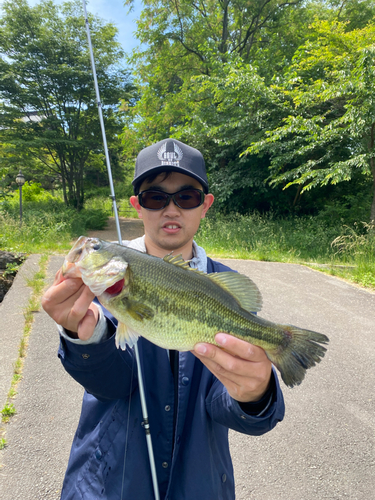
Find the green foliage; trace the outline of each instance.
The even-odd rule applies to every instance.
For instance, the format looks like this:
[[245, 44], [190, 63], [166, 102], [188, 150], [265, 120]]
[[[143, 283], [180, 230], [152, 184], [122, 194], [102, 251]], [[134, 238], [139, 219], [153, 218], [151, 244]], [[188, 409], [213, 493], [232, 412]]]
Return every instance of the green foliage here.
[[26, 181], [22, 189], [22, 198], [24, 202], [37, 201], [45, 201], [52, 200], [53, 196], [49, 192], [42, 188], [40, 183]]
[[[176, 128], [190, 122], [194, 116], [189, 109], [194, 102], [199, 102], [200, 98], [194, 99], [192, 103], [186, 100], [186, 94], [194, 78], [202, 75], [214, 77], [220, 66], [232, 58], [237, 58], [246, 63], [251, 63], [257, 51], [271, 43], [272, 33], [278, 32], [279, 39], [287, 35], [285, 27], [287, 13], [301, 5], [303, 1], [285, 2], [278, 0], [247, 1], [243, 0], [235, 2], [228, 0], [221, 2], [210, 0], [200, 3], [189, 0], [145, 0], [136, 35], [143, 45], [132, 54], [131, 61], [135, 69], [136, 81], [142, 97], [133, 106], [129, 103], [124, 103], [124, 109], [127, 113], [128, 121], [123, 134], [123, 140], [127, 154], [135, 153], [142, 147], [172, 134]], [[289, 41], [287, 45], [289, 52], [293, 45]], [[131, 5], [132, 0], [127, 0], [125, 4]]]
[[346, 255], [359, 259], [364, 255], [375, 255], [375, 235], [374, 228], [372, 225], [365, 223], [354, 223], [354, 226], [344, 226], [342, 234], [334, 239], [331, 244], [331, 245], [335, 252], [335, 254]]
[[[27, 178], [37, 178], [41, 175], [60, 179], [65, 203], [78, 209], [83, 208], [85, 183], [101, 177], [104, 163], [102, 141], [85, 28], [82, 15], [82, 4], [77, 0], [57, 6], [51, 1], [45, 0], [33, 7], [29, 6], [25, 0], [3, 1], [0, 23], [0, 74], [0, 138], [3, 145], [0, 151], [0, 168], [11, 171], [13, 176], [16, 168], [22, 166]], [[117, 32], [114, 26], [95, 17], [89, 16], [104, 118], [108, 140], [114, 161], [119, 160], [119, 144], [117, 136], [122, 127], [119, 109], [120, 100], [127, 97], [131, 89], [128, 74], [119, 66], [124, 53], [116, 39]]]
[[[272, 87], [276, 103], [283, 102], [283, 117], [278, 124], [271, 124], [264, 138], [252, 144], [246, 151], [251, 154], [265, 154], [271, 157], [272, 184], [283, 184], [285, 188], [295, 185], [301, 186], [301, 194], [317, 186], [335, 185], [344, 181], [351, 181], [357, 171], [370, 182], [375, 182], [375, 131], [374, 112], [375, 92], [373, 87], [375, 54], [375, 25], [370, 24], [363, 28], [347, 32], [345, 23], [322, 21], [313, 24], [315, 38], [308, 42], [297, 51], [293, 63], [286, 73], [284, 79]], [[375, 220], [375, 197], [373, 198], [370, 220]]]
[[7, 263], [4, 271], [1, 275], [5, 278], [11, 277], [16, 275], [20, 266], [20, 264], [12, 263]]
[[127, 121], [122, 137], [127, 157], [134, 156], [142, 147], [169, 136], [178, 138], [201, 150], [208, 166], [210, 186], [222, 211], [272, 210], [280, 214], [295, 213], [316, 213], [325, 207], [327, 200], [338, 206], [347, 192], [338, 185], [345, 181], [349, 183], [352, 196], [360, 196], [357, 174], [363, 177], [366, 198], [372, 182], [370, 172], [371, 150], [368, 146], [373, 97], [372, 24], [375, 12], [374, 0], [279, 2], [274, 1], [236, 2], [229, 0], [223, 2], [180, 0], [174, 1], [147, 0], [138, 23], [137, 35], [142, 45], [131, 56], [141, 97], [136, 103], [124, 102], [123, 107]]

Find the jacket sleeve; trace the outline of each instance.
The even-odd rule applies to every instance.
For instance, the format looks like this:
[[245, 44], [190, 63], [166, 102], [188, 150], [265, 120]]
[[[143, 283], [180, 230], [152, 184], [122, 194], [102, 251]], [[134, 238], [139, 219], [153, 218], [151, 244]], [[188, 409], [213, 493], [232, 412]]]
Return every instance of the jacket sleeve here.
[[103, 402], [116, 399], [127, 398], [132, 391], [137, 387], [137, 373], [135, 357], [133, 350], [128, 348], [124, 351], [116, 348], [115, 341], [115, 335], [116, 325], [108, 316], [106, 309], [104, 312], [108, 325], [109, 332], [108, 339], [97, 344], [89, 344], [85, 345], [72, 343], [60, 336], [60, 343], [58, 354], [65, 370], [81, 385], [91, 394], [99, 400]]
[[283, 419], [285, 411], [284, 399], [282, 393], [275, 370], [273, 368], [273, 376], [275, 379], [275, 391], [271, 403], [266, 410], [259, 415], [250, 415], [241, 409], [240, 404], [231, 397], [221, 382], [215, 378], [212, 386], [206, 398], [206, 409], [212, 419], [217, 422], [229, 428], [242, 433], [250, 435], [261, 435], [271, 430]]

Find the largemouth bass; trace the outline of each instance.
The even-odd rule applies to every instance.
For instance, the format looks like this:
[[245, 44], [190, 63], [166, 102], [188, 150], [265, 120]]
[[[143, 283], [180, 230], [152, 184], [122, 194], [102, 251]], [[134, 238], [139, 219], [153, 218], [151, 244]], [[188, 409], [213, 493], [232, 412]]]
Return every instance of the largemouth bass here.
[[232, 272], [206, 274], [193, 269], [179, 256], [168, 255], [162, 259], [113, 243], [94, 238], [80, 237], [66, 257], [63, 269], [64, 276], [81, 276], [84, 282], [118, 321], [115, 345], [124, 349], [135, 344], [139, 334], [160, 347], [182, 351], [192, 350], [196, 343], [205, 342], [216, 344], [214, 339], [217, 332], [224, 332], [263, 348], [271, 362], [277, 367], [285, 384], [290, 387], [300, 384], [304, 378], [306, 370], [319, 362], [327, 350], [322, 344], [328, 343], [328, 338], [322, 334], [292, 326], [273, 323], [253, 314], [261, 310], [262, 300], [259, 288], [246, 276]]

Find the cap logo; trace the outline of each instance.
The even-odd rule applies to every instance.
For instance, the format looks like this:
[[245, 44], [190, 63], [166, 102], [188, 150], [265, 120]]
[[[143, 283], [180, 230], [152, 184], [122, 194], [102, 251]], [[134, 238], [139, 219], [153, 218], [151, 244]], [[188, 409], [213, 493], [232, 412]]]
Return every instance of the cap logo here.
[[161, 165], [180, 166], [179, 163], [183, 157], [183, 153], [180, 147], [173, 141], [174, 151], [167, 151], [167, 142], [165, 142], [159, 149], [157, 153], [157, 158], [161, 161]]

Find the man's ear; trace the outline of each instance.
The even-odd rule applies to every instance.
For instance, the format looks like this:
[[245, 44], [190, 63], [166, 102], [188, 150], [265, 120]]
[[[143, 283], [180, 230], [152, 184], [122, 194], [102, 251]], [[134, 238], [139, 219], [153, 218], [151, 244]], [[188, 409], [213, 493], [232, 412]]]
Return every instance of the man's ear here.
[[134, 196], [131, 196], [129, 200], [130, 202], [130, 203], [137, 212], [139, 218], [142, 219], [142, 210], [140, 205], [138, 201], [138, 197]]
[[205, 218], [205, 216], [208, 210], [212, 205], [214, 201], [214, 196], [210, 193], [206, 195], [205, 198], [203, 205], [202, 204], [203, 209], [201, 215], [201, 219]]

